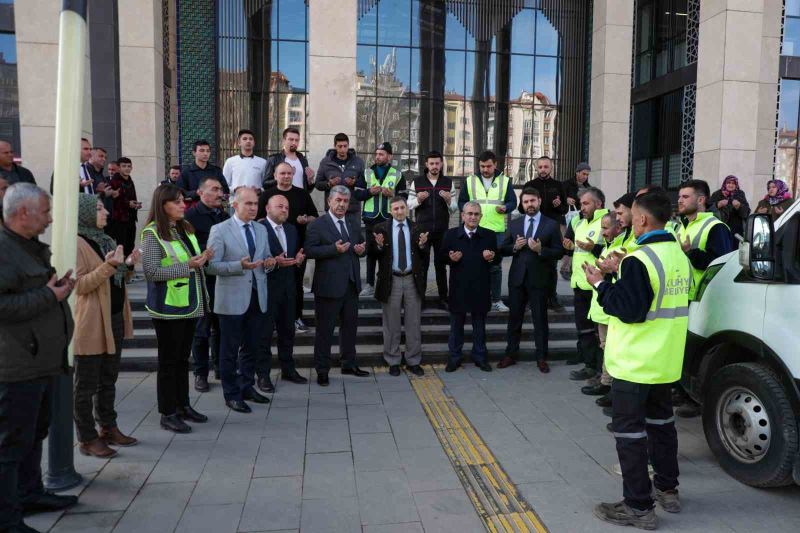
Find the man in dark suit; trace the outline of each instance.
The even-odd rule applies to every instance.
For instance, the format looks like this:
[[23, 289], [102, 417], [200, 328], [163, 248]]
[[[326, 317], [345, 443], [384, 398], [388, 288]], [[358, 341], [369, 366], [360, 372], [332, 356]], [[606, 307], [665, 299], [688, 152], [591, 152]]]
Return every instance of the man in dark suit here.
[[274, 386], [270, 378], [272, 355], [271, 344], [273, 332], [277, 328], [277, 346], [281, 369], [281, 379], [304, 385], [308, 381], [297, 372], [293, 356], [295, 333], [294, 310], [296, 305], [295, 276], [299, 274], [299, 269], [305, 259], [304, 250], [299, 247], [299, 238], [297, 229], [287, 221], [289, 214], [289, 200], [284, 196], [279, 194], [271, 197], [266, 205], [267, 215], [261, 222], [267, 229], [269, 246], [272, 256], [276, 258], [276, 267], [268, 276], [268, 314], [267, 323], [263, 333], [262, 345], [256, 360], [257, 387], [268, 394], [274, 392]]
[[498, 363], [498, 368], [504, 368], [516, 364], [526, 306], [530, 306], [534, 326], [537, 366], [542, 373], [550, 372], [547, 362], [549, 332], [547, 314], [547, 301], [552, 289], [553, 280], [551, 274], [552, 265], [564, 255], [559, 225], [551, 219], [543, 216], [540, 210], [541, 198], [539, 190], [532, 188], [522, 190], [521, 204], [526, 216], [511, 221], [500, 249], [502, 256], [513, 256], [508, 279], [510, 313], [507, 332], [507, 344], [504, 358]]
[[467, 312], [471, 315], [473, 334], [472, 360], [482, 370], [488, 372], [492, 370], [487, 360], [487, 351], [485, 339], [485, 320], [491, 306], [490, 281], [490, 272], [496, 257], [497, 241], [495, 232], [479, 227], [481, 216], [481, 206], [476, 202], [468, 201], [462, 208], [462, 226], [449, 229], [444, 237], [441, 252], [442, 258], [450, 267], [449, 287], [450, 333], [448, 342], [449, 358], [445, 371], [452, 372], [461, 366], [462, 352], [464, 341], [464, 325]]
[[365, 242], [359, 226], [349, 224], [345, 218], [350, 200], [351, 192], [346, 186], [336, 185], [330, 189], [328, 200], [328, 213], [310, 224], [307, 231], [305, 248], [307, 257], [315, 260], [315, 270], [312, 285], [312, 291], [315, 297], [315, 314], [317, 326], [314, 351], [317, 381], [320, 386], [329, 386], [329, 377], [331, 345], [337, 318], [340, 322], [339, 338], [342, 373], [363, 377], [370, 375], [356, 366], [355, 351], [358, 309], [358, 297], [361, 287], [359, 257], [365, 253]]
[[425, 374], [420, 365], [422, 353], [421, 342], [421, 303], [424, 298], [427, 283], [428, 247], [428, 232], [422, 232], [407, 218], [408, 210], [405, 198], [396, 195], [389, 201], [389, 209], [392, 219], [374, 225], [370, 254], [377, 259], [378, 271], [374, 297], [382, 303], [382, 321], [384, 342], [383, 355], [392, 376], [399, 376], [402, 355], [400, 348], [401, 334], [404, 326], [406, 335], [405, 360], [409, 370], [418, 377]]
[[[219, 324], [217, 315], [212, 312], [206, 312], [204, 316], [198, 319], [196, 324], [192, 348], [193, 370], [195, 377], [195, 390], [206, 393], [209, 389], [208, 378], [210, 366], [214, 368], [215, 378], [219, 380], [219, 355], [220, 347]], [[197, 190], [200, 201], [187, 211], [184, 218], [193, 225], [201, 251], [205, 251], [211, 227], [228, 219], [229, 215], [222, 209], [223, 190], [220, 181], [212, 176], [206, 176], [201, 181]], [[216, 281], [216, 276], [206, 274], [206, 284], [209, 297], [209, 308], [213, 310]], [[209, 366], [209, 354], [211, 361]]]

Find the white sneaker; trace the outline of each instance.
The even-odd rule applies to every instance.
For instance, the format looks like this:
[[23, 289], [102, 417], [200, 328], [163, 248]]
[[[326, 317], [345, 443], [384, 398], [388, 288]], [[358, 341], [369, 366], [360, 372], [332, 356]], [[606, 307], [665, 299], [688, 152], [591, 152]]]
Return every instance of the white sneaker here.
[[309, 329], [302, 319], [297, 319], [295, 322], [296, 333], [305, 333], [310, 330]]
[[303, 292], [304, 294], [308, 294], [312, 292], [312, 290], [311, 288], [304, 285], [303, 288]]
[[508, 312], [509, 308], [501, 301], [503, 300], [497, 300], [499, 301], [493, 303], [491, 309], [492, 311], [499, 312]]
[[360, 294], [360, 297], [369, 297], [374, 296], [375, 292], [374, 286], [372, 285], [367, 284], [362, 290]]

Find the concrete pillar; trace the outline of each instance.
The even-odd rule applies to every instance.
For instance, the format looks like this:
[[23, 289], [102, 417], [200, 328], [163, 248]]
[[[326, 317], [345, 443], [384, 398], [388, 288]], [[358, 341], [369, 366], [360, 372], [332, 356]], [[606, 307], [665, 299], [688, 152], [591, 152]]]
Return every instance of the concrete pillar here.
[[631, 52], [633, 44], [633, 26], [634, 0], [595, 0], [594, 5], [592, 35], [590, 133], [589, 162], [592, 168], [592, 182], [605, 192], [608, 204], [626, 192], [628, 185], [631, 74]]
[[131, 159], [133, 164], [133, 177], [139, 199], [144, 205], [139, 217], [140, 226], [149, 209], [153, 191], [164, 177], [164, 132], [163, 79], [164, 69], [162, 31], [162, 6], [160, 0], [141, 0], [137, 2], [119, 2], [119, 53], [120, 75], [120, 102], [122, 155]]
[[[308, 159], [314, 170], [327, 150], [333, 147], [333, 136], [340, 131], [350, 136], [351, 146], [362, 150], [366, 147], [355, 147], [356, 137], [356, 50], [357, 0], [337, 0], [337, 9], [332, 9], [324, 2], [309, 2], [309, 56], [308, 60], [309, 86], [307, 127]], [[336, 31], [329, 30], [336, 27]]]
[[781, 0], [728, 0], [715, 2], [701, 2], [700, 15], [694, 167], [694, 177], [708, 181], [713, 191], [725, 176], [732, 174], [739, 177], [741, 186], [752, 203], [765, 192], [764, 182], [772, 176], [774, 142], [782, 7]]
[[[49, 190], [54, 155], [59, 27], [61, 3], [50, 0], [27, 0], [14, 5], [15, 17], [21, 142], [22, 146], [18, 147], [25, 167], [31, 170], [39, 186]], [[92, 127], [90, 54], [87, 35], [85, 78], [83, 137], [92, 140]]]

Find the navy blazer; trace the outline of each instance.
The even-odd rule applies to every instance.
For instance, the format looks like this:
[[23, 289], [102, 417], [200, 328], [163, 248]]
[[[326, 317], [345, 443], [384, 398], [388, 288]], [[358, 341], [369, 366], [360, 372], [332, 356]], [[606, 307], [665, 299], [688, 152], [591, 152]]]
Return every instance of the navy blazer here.
[[500, 247], [500, 253], [504, 256], [513, 256], [513, 258], [508, 277], [509, 290], [523, 286], [540, 289], [551, 288], [553, 284], [552, 273], [552, 264], [564, 255], [559, 224], [544, 215], [540, 215], [539, 223], [532, 238], [540, 240], [542, 247], [541, 253], [535, 253], [526, 246], [517, 252], [513, 250], [515, 241], [518, 236], [524, 236], [526, 216], [512, 220], [505, 234], [503, 242]]
[[[298, 233], [296, 228], [290, 223], [285, 223], [282, 225], [287, 243], [287, 250], [283, 250], [279, 240], [272, 226], [266, 218], [260, 222], [266, 227], [268, 235], [268, 243], [273, 257], [277, 257], [285, 252], [287, 257], [291, 258], [295, 256], [298, 250]], [[276, 268], [268, 274], [268, 284], [270, 295], [274, 293], [287, 288], [291, 289], [292, 296], [294, 296], [294, 284], [296, 267], [289, 267], [277, 268], [277, 264]]]
[[[450, 266], [449, 289], [448, 302], [451, 312], [462, 313], [488, 313], [491, 306], [490, 281], [490, 270], [493, 263], [485, 260], [482, 255], [484, 250], [497, 251], [497, 241], [495, 232], [479, 227], [472, 239], [468, 238], [463, 225], [450, 229], [445, 233], [440, 251], [440, 259]], [[458, 262], [452, 262], [449, 257], [449, 251], [460, 251], [464, 254]]]
[[315, 260], [315, 268], [312, 285], [312, 291], [316, 297], [329, 298], [343, 298], [346, 294], [351, 273], [355, 279], [356, 289], [360, 292], [361, 288], [360, 265], [360, 259], [354, 250], [354, 245], [365, 242], [360, 225], [352, 225], [345, 219], [345, 226], [349, 236], [351, 245], [347, 252], [341, 254], [337, 251], [335, 243], [340, 240], [345, 241], [330, 215], [326, 212], [308, 225], [305, 242], [305, 250], [307, 258]]

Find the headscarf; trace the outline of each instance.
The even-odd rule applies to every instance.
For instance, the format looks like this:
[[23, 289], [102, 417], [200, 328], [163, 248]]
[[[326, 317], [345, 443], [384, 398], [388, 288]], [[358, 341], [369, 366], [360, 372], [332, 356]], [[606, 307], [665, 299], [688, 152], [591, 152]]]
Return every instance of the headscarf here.
[[[769, 180], [767, 183], [767, 190], [768, 192], [765, 198], [769, 203], [771, 205], [776, 205], [791, 197], [791, 195], [785, 182], [781, 180], [776, 179], [774, 180]], [[772, 184], [776, 184], [777, 190], [775, 197], [769, 195], [769, 188]]]
[[[116, 241], [102, 230], [97, 227], [97, 204], [98, 200], [95, 195], [79, 193], [78, 220], [78, 234], [82, 237], [96, 244], [99, 247], [103, 260], [107, 254], [115, 250], [117, 246]], [[128, 268], [124, 262], [117, 268], [114, 278], [114, 284], [120, 288], [123, 284]]]
[[[722, 184], [721, 191], [724, 197], [727, 198], [731, 196], [735, 196], [735, 193], [740, 190], [738, 179], [735, 175], [729, 175], [724, 179]], [[735, 185], [735, 191], [728, 191], [727, 186], [728, 182], [733, 182]]]

